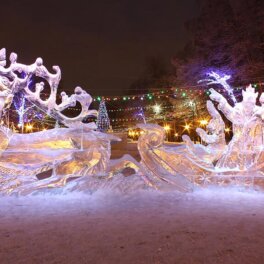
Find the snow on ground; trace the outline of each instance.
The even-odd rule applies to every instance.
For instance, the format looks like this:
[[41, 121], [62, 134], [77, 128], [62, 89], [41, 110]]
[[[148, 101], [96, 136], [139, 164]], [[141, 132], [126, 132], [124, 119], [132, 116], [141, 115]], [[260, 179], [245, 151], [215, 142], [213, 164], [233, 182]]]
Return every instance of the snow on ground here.
[[50, 195], [44, 194], [27, 197], [1, 197], [0, 218], [0, 263], [90, 263], [122, 264], [153, 263], [197, 264], [202, 263], [234, 263], [238, 264], [249, 263], [264, 263], [264, 193], [244, 192], [232, 189], [206, 189], [187, 194], [172, 192], [141, 191], [128, 194], [121, 194], [105, 191], [98, 191], [92, 194], [72, 193], [65, 195]]

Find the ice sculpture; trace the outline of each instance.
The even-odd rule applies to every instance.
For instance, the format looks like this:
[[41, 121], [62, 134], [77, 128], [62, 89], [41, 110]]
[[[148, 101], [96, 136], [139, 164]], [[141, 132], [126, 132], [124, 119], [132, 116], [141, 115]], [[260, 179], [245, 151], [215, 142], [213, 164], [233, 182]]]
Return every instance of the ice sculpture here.
[[[17, 55], [11, 52], [10, 59], [10, 65], [6, 68], [6, 49], [0, 50], [0, 116], [4, 115], [12, 103], [14, 95], [18, 92], [23, 92], [26, 98], [41, 110], [51, 116], [61, 123], [64, 124], [65, 128], [56, 128], [49, 130], [40, 132], [25, 134], [19, 134], [15, 133], [3, 125], [0, 126], [0, 135], [1, 139], [0, 148], [1, 152], [0, 159], [0, 192], [6, 193], [19, 192], [29, 192], [35, 189], [43, 188], [56, 187], [65, 185], [68, 179], [72, 177], [78, 177], [105, 173], [109, 164], [111, 151], [110, 144], [110, 140], [119, 140], [117, 137], [95, 131], [96, 127], [95, 123], [90, 123], [86, 124], [82, 122], [85, 117], [90, 116], [95, 116], [97, 111], [88, 109], [93, 99], [87, 92], [80, 87], [76, 87], [73, 94], [69, 96], [64, 92], [61, 93], [62, 101], [60, 104], [56, 104], [58, 86], [61, 78], [61, 69], [57, 66], [53, 66], [54, 73], [50, 73], [43, 64], [43, 60], [39, 57], [32, 65], [25, 65], [17, 62]], [[82, 110], [78, 116], [71, 118], [64, 115], [62, 111], [70, 106], [74, 106], [79, 101]], [[50, 94], [47, 100], [42, 100], [40, 95], [44, 88], [44, 80], [49, 84], [50, 90]], [[38, 180], [37, 176], [41, 173], [52, 169], [52, 176], [44, 180]], [[36, 83], [34, 90], [30, 89], [29, 84], [34, 76], [40, 77], [43, 81]]]
[[201, 139], [206, 145], [198, 144], [194, 144], [187, 135], [183, 135], [183, 139], [187, 147], [189, 152], [197, 156], [201, 159], [210, 163], [216, 161], [220, 158], [224, 151], [226, 147], [225, 134], [225, 124], [221, 116], [214, 106], [211, 101], [207, 101], [207, 109], [210, 114], [212, 118], [206, 127], [207, 132], [201, 128], [196, 129], [197, 134], [199, 135]]
[[[173, 188], [185, 192], [192, 190], [192, 185], [190, 181], [183, 176], [179, 174], [175, 174], [175, 169], [177, 165], [174, 161], [177, 159], [172, 159], [171, 156], [173, 152], [173, 149], [168, 149], [165, 147], [163, 145], [165, 138], [165, 132], [163, 128], [158, 125], [154, 124], [139, 124], [138, 127], [145, 131], [140, 137], [138, 141], [138, 148], [141, 158], [141, 164], [149, 176], [151, 184], [158, 189], [164, 189]], [[177, 162], [182, 162], [178, 158]]]
[[[80, 87], [76, 87], [72, 95], [61, 92], [61, 103], [56, 103], [58, 86], [61, 78], [61, 72], [59, 66], [53, 66], [54, 73], [50, 73], [43, 64], [43, 60], [39, 57], [32, 65], [18, 64], [16, 53], [10, 53], [10, 65], [6, 68], [6, 52], [3, 48], [0, 52], [0, 117], [4, 118], [12, 103], [15, 93], [21, 93], [41, 111], [49, 115], [65, 126], [35, 133], [23, 134], [15, 133], [4, 125], [0, 125], [0, 193], [9, 194], [16, 193], [25, 195], [38, 191], [54, 190], [63, 192], [74, 191], [92, 191], [99, 188], [113, 188], [125, 191], [140, 188], [147, 188], [163, 190], [172, 189], [184, 192], [192, 191], [196, 186], [212, 184], [231, 184], [236, 183], [252, 186], [264, 187], [264, 156], [263, 147], [264, 95], [259, 96], [261, 105], [257, 105], [258, 94], [250, 84], [242, 93], [243, 101], [237, 102], [231, 86], [226, 81], [231, 77], [227, 75], [221, 76], [213, 71], [205, 81], [209, 84], [222, 84], [235, 105], [231, 106], [226, 98], [214, 89], [210, 89], [210, 95], [211, 101], [207, 101], [207, 108], [211, 118], [205, 130], [201, 129], [195, 130], [205, 144], [194, 144], [187, 135], [183, 136], [185, 144], [181, 146], [168, 146], [164, 144], [165, 136], [165, 129], [155, 124], [141, 124], [137, 125], [145, 132], [138, 139], [138, 148], [141, 158], [140, 163], [127, 154], [116, 160], [110, 160], [111, 150], [110, 142], [120, 140], [117, 136], [96, 131], [96, 125], [92, 123], [84, 124], [83, 120], [88, 116], [95, 116], [98, 112], [89, 109], [93, 98]], [[233, 136], [228, 145], [225, 140], [225, 125], [219, 111], [232, 122], [233, 130]], [[75, 106], [78, 101], [81, 106], [81, 113], [75, 117], [67, 117], [62, 111], [71, 106]], [[51, 90], [49, 96], [45, 101], [40, 97], [46, 82]], [[30, 83], [34, 77], [41, 79], [32, 90]], [[218, 105], [218, 111], [212, 101]], [[49, 170], [51, 176], [46, 175]]]
[[[242, 102], [233, 101], [235, 106], [230, 105], [225, 97], [213, 89], [210, 89], [210, 99], [213, 101], [207, 101], [207, 109], [212, 118], [207, 126], [207, 132], [199, 128], [196, 131], [206, 145], [194, 144], [187, 135], [182, 136], [186, 144], [181, 147], [176, 147], [164, 146], [164, 129], [157, 125], [140, 125], [141, 128], [145, 130], [145, 134], [140, 137], [138, 145], [143, 164], [157, 177], [159, 177], [166, 181], [172, 181], [178, 184], [182, 183], [183, 176], [192, 183], [200, 185], [215, 184], [239, 184], [264, 188], [264, 179], [263, 174], [264, 160], [263, 143], [264, 97], [263, 93], [260, 97], [261, 106], [257, 106], [257, 100], [258, 94], [250, 84], [246, 89], [242, 91]], [[215, 101], [218, 105], [218, 109], [232, 122], [233, 130], [233, 136], [228, 145], [226, 145], [224, 132], [225, 126], [220, 114], [212, 102]], [[227, 86], [226, 80], [230, 77], [224, 79], [225, 86]], [[232, 93], [229, 85], [229, 94]], [[208, 79], [210, 85], [212, 80]], [[185, 181], [184, 186], [188, 186]], [[209, 76], [212, 78], [216, 76]]]

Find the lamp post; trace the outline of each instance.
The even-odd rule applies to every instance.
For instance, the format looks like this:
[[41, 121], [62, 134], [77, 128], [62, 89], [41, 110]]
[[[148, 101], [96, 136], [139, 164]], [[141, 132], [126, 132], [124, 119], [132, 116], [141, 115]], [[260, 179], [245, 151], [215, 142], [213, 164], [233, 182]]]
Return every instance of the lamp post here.
[[164, 128], [166, 135], [166, 136], [168, 142], [168, 134], [171, 128], [167, 123], [166, 125], [165, 123]]
[[177, 132], [176, 132], [175, 132], [174, 136], [176, 140], [177, 143], [179, 135]]
[[161, 113], [161, 105], [156, 104], [153, 106], [153, 110], [155, 114], [156, 115], [157, 115]]
[[[195, 120], [196, 110], [196, 103], [192, 100], [190, 100], [188, 104], [192, 111], [192, 127], [194, 127]], [[195, 141], [195, 134], [193, 140]]]

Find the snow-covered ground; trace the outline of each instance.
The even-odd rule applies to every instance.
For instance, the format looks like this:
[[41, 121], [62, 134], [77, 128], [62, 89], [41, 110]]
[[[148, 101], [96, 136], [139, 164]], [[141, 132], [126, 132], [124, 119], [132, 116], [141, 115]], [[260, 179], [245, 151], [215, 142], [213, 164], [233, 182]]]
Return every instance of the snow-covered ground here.
[[107, 264], [128, 263], [168, 263], [183, 264], [214, 263], [259, 264], [264, 263], [264, 194], [243, 192], [231, 189], [210, 189], [195, 191], [194, 193], [184, 194], [176, 192], [162, 192], [144, 190], [127, 194], [120, 194], [107, 191], [98, 191], [92, 194], [72, 193], [65, 195], [54, 195], [42, 194], [25, 197], [1, 197], [0, 216], [0, 264], [11, 263], [103, 263]]

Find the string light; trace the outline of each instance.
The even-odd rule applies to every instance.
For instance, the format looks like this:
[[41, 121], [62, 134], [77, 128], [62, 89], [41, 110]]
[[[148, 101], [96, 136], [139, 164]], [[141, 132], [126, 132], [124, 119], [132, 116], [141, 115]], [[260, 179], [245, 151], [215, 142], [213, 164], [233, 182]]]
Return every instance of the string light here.
[[[160, 97], [169, 95], [173, 96], [176, 92], [181, 92], [183, 97], [188, 95], [189, 94], [196, 94], [194, 93], [202, 94], [203, 92], [207, 94], [211, 94], [207, 88], [203, 88], [206, 86], [199, 84], [201, 85], [196, 85], [181, 87], [182, 88], [169, 87], [164, 90], [159, 91], [161, 90], [159, 88], [157, 92], [153, 92], [150, 94], [139, 94], [120, 96], [104, 96], [104, 100], [109, 101], [114, 101], [119, 100], [124, 98], [122, 97], [127, 97], [127, 100], [135, 100], [147, 98], [152, 99], [156, 96]], [[254, 83], [251, 85], [255, 88], [257, 88], [264, 85], [264, 82], [256, 82], [258, 83]], [[102, 97], [101, 96], [93, 95], [94, 101], [101, 101]], [[242, 89], [246, 86], [244, 85], [245, 86], [234, 87], [233, 90], [238, 90]], [[44, 92], [40, 93], [44, 95], [50, 95], [47, 93], [42, 93]], [[157, 88], [152, 88], [152, 90], [157, 90]], [[245, 83], [248, 84], [249, 82]]]
[[171, 128], [168, 124], [167, 124], [163, 126], [165, 127], [164, 128], [167, 133]]
[[185, 130], [189, 132], [190, 128], [191, 128], [190, 124], [185, 124], [184, 129]]
[[153, 110], [155, 114], [160, 114], [161, 110], [161, 105], [156, 104], [153, 106]]
[[193, 101], [189, 101], [189, 106], [191, 107], [195, 106], [195, 103]]
[[209, 123], [208, 122], [206, 119], [202, 119], [201, 121], [200, 119], [200, 125], [205, 126]]
[[[145, 100], [145, 101], [163, 97], [170, 98], [168, 97], [175, 98], [175, 95], [177, 95], [177, 98], [185, 97], [187, 99], [189, 106], [193, 106], [197, 103], [193, 100], [190, 100], [190, 97], [194, 97], [196, 94], [200, 95], [205, 94], [209, 95], [210, 94], [209, 90], [203, 86], [199, 85], [200, 86], [189, 86], [196, 89], [189, 89], [186, 87], [171, 87], [156, 91], [146, 94], [142, 94], [119, 96], [108, 96], [104, 97], [98, 96], [94, 96], [94, 101], [100, 102], [101, 100], [110, 101], [122, 101], [122, 98], [124, 101], [139, 100]], [[163, 109], [173, 109], [177, 107], [174, 105], [162, 106], [158, 104], [153, 105], [136, 107], [118, 107], [118, 109], [109, 109], [108, 112], [115, 112], [132, 111], [142, 109], [147, 110], [152, 109], [155, 114], [159, 114]], [[141, 121], [143, 118], [115, 118], [111, 120], [116, 123], [121, 122]], [[209, 122], [205, 119], [195, 121], [202, 126], [206, 126]], [[257, 88], [264, 85], [263, 81], [262, 82], [252, 84], [253, 88]], [[29, 124], [25, 127], [27, 131], [33, 130], [33, 124]], [[184, 129], [188, 131], [192, 128], [189, 124], [185, 124]], [[81, 109], [70, 107], [69, 110], [74, 111], [80, 111]], [[245, 87], [244, 86], [234, 88], [234, 90], [239, 90]], [[231, 129], [226, 127], [225, 132], [230, 133]], [[22, 127], [18, 123], [17, 127]], [[168, 132], [171, 128], [169, 126], [170, 129], [166, 128]], [[11, 111], [17, 111], [12, 109], [11, 109]], [[42, 130], [45, 131], [46, 127]], [[40, 130], [42, 128], [36, 128]]]

